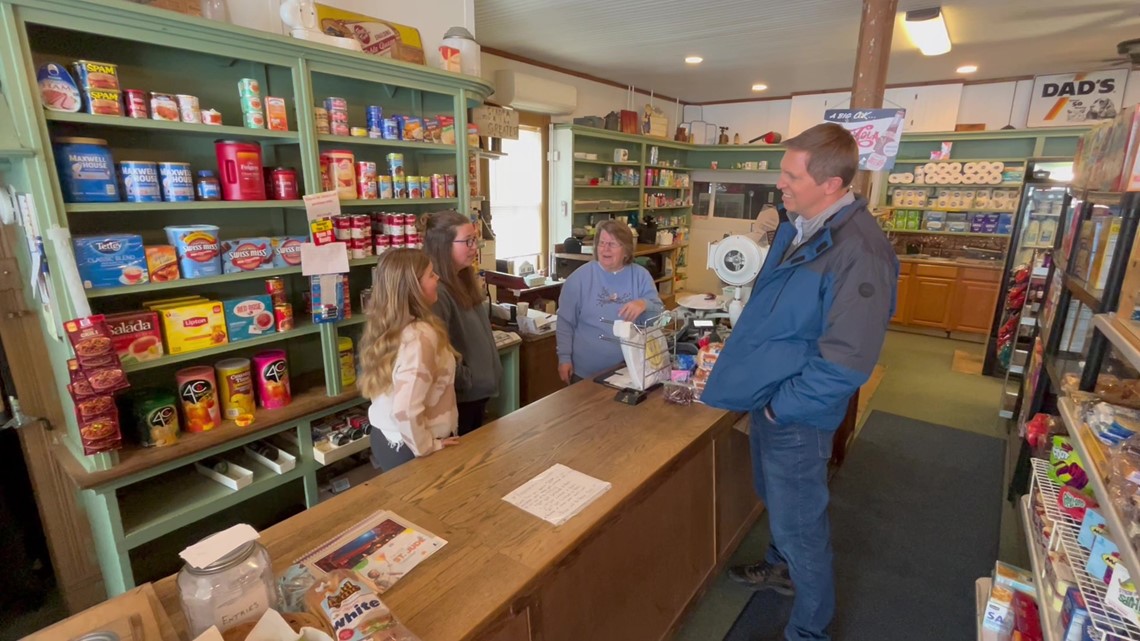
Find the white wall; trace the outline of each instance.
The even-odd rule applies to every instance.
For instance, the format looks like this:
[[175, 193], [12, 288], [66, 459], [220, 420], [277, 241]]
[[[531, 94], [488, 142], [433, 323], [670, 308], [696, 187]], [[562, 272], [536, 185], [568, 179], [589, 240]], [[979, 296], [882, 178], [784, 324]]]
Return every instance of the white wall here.
[[[474, 0], [420, 0], [416, 2], [398, 3], [385, 2], [382, 6], [374, 0], [321, 0], [323, 4], [417, 28], [420, 32], [428, 65], [434, 65], [444, 33], [451, 27], [464, 26], [474, 34]], [[236, 24], [251, 28], [280, 33], [281, 23], [275, 8], [280, 5], [280, 0], [229, 0], [228, 7], [231, 21]]]
[[[987, 130], [996, 130], [1010, 123], [1017, 128], [1025, 128], [1033, 84], [1032, 80], [1013, 81], [968, 85], [955, 83], [888, 89], [885, 97], [908, 110], [907, 132], [953, 130], [956, 123], [984, 123]], [[703, 120], [730, 127], [730, 134], [738, 131], [745, 140], [773, 129], [788, 138], [821, 121], [823, 109], [845, 107], [849, 102], [849, 91], [799, 96], [783, 100], [705, 106]], [[1124, 97], [1124, 105], [1140, 103], [1140, 71], [1133, 71], [1129, 77]], [[688, 113], [692, 114], [695, 107], [690, 107]]]
[[[573, 118], [588, 115], [604, 116], [611, 111], [624, 108], [627, 103], [627, 93], [624, 89], [501, 57], [484, 53], [481, 62], [482, 77], [493, 84], [495, 72], [499, 70], [511, 70], [576, 87], [578, 107], [572, 114], [552, 117], [552, 122], [570, 122]], [[662, 101], [658, 101], [669, 117], [673, 122], [673, 108]], [[648, 102], [648, 97], [638, 94], [635, 104], [641, 106]], [[489, 100], [496, 101], [493, 94]]]

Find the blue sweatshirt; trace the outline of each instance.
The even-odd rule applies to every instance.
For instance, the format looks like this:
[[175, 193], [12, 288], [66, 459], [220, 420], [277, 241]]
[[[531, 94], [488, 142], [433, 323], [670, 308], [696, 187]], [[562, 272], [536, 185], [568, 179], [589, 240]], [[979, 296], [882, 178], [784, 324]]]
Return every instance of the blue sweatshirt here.
[[621, 344], [613, 340], [602, 340], [600, 336], [613, 337], [613, 321], [620, 320], [619, 311], [627, 303], [639, 299], [646, 301], [646, 311], [636, 320], [641, 324], [660, 314], [664, 307], [650, 274], [645, 268], [635, 264], [627, 265], [615, 274], [607, 271], [595, 260], [573, 271], [563, 286], [559, 299], [557, 329], [557, 351], [559, 364], [572, 363], [574, 374], [584, 378], [588, 378], [623, 363]]

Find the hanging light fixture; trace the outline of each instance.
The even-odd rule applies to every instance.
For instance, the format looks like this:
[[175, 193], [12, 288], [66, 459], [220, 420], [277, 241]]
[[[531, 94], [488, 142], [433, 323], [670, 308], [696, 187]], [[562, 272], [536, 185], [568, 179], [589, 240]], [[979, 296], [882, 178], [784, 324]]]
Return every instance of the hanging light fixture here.
[[945, 54], [951, 50], [951, 43], [945, 21], [940, 6], [928, 9], [906, 11], [904, 25], [911, 40], [925, 56], [935, 56]]

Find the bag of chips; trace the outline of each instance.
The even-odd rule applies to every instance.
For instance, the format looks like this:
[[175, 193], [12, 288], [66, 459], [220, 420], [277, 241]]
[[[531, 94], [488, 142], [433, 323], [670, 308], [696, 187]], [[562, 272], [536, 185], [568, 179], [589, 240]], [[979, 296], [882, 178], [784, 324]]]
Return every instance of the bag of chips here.
[[329, 622], [337, 641], [419, 641], [419, 639], [398, 622], [370, 586], [353, 571], [340, 569], [331, 571], [316, 581], [306, 596], [306, 604], [310, 612]]
[[1093, 490], [1089, 483], [1089, 478], [1078, 453], [1076, 452], [1067, 436], [1055, 435], [1053, 439], [1053, 446], [1050, 452], [1050, 464], [1048, 475], [1050, 479], [1059, 485], [1066, 485], [1092, 496]]

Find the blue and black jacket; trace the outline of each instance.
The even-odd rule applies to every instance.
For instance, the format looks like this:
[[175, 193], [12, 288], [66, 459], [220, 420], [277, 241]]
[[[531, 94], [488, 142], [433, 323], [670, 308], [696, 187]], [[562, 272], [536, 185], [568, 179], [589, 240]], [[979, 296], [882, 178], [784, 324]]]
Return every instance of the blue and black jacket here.
[[859, 198], [833, 215], [817, 233], [788, 254], [797, 230], [783, 212], [767, 257], [744, 310], [715, 365], [700, 399], [710, 406], [737, 411], [762, 411], [767, 406], [779, 425], [808, 426], [824, 430], [835, 430], [843, 420], [849, 398], [869, 377], [877, 361], [895, 304], [899, 262], [889, 242], [867, 209], [865, 199]]

